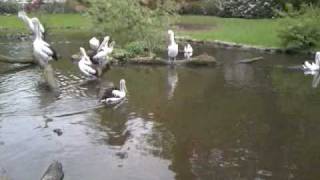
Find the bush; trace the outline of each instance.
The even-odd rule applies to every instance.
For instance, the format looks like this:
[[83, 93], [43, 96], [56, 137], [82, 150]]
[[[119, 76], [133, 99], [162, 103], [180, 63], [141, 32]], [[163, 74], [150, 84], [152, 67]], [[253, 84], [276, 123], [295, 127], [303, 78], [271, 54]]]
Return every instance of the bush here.
[[203, 6], [203, 3], [197, 2], [193, 2], [191, 3], [186, 3], [182, 4], [182, 5], [179, 11], [180, 14], [193, 14], [200, 15], [205, 14], [205, 10]]
[[135, 42], [134, 42], [127, 44], [125, 48], [128, 53], [132, 56], [139, 55], [144, 55], [147, 50], [147, 49], [144, 43], [142, 42], [137, 41]]
[[117, 44], [124, 45], [137, 41], [142, 42], [149, 51], [153, 51], [159, 48], [164, 47], [164, 34], [167, 30], [170, 22], [169, 14], [170, 15], [174, 13], [174, 9], [170, 9], [175, 5], [169, 5], [170, 1], [161, 1], [164, 3], [157, 3], [157, 6], [152, 10], [147, 7], [140, 5], [138, 0], [111, 0], [107, 1], [95, 0], [89, 0], [90, 4], [89, 10], [89, 14], [92, 20], [94, 26], [101, 34], [105, 35], [107, 34], [111, 36], [117, 40]]
[[17, 3], [9, 2], [0, 2], [0, 14], [17, 14], [19, 10], [19, 5]]
[[303, 6], [306, 4], [310, 5], [310, 4], [314, 5], [318, 5], [320, 4], [320, 0], [277, 0], [277, 2], [283, 6], [284, 9], [287, 4], [291, 4], [293, 7], [294, 8], [297, 10], [298, 10]]
[[48, 13], [53, 13], [51, 14], [58, 13], [72, 13], [76, 12], [72, 7], [65, 3], [60, 3], [54, 2], [52, 3], [42, 4], [40, 8], [40, 10], [45, 12]]
[[320, 14], [320, 9], [309, 6], [305, 12], [305, 13], [301, 15], [294, 18], [290, 17], [287, 17], [287, 23], [285, 26], [285, 28], [280, 31], [280, 37], [284, 46], [289, 49], [295, 51], [305, 51], [312, 50], [320, 46], [320, 28], [319, 24]]

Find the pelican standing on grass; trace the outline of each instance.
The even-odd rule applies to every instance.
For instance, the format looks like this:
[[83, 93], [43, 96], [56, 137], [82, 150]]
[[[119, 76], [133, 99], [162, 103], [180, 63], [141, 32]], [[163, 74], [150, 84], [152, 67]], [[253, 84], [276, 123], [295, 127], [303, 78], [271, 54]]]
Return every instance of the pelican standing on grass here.
[[82, 47], [80, 47], [81, 58], [79, 62], [78, 61], [78, 66], [81, 72], [90, 77], [95, 77], [93, 78], [97, 77], [98, 74], [96, 69], [93, 68], [93, 64], [91, 60], [87, 54], [86, 53], [85, 49]]
[[34, 19], [35, 20], [39, 22], [39, 26], [41, 37], [41, 38], [45, 38], [44, 37], [45, 30], [43, 26], [40, 22], [38, 18], [34, 17], [33, 18], [29, 18], [25, 12], [23, 11], [19, 11], [18, 13], [18, 17], [23, 20], [26, 25], [27, 25], [30, 30], [34, 35], [35, 37], [36, 32], [35, 27], [33, 23]]
[[302, 66], [303, 66], [303, 70], [308, 71], [318, 71], [320, 68], [320, 52], [316, 52], [315, 58], [315, 62], [308, 63], [310, 62], [306, 61], [305, 62]]
[[174, 33], [172, 30], [168, 30], [169, 40], [170, 40], [169, 44], [170, 43], [168, 47], [168, 58], [170, 62], [171, 58], [174, 62], [176, 59], [177, 54], [178, 56], [178, 44], [175, 42], [175, 38]]
[[32, 19], [32, 23], [34, 27], [35, 34], [35, 38], [33, 42], [33, 54], [38, 64], [42, 67], [46, 67], [50, 60], [58, 60], [57, 54], [56, 53], [54, 49], [52, 49], [48, 43], [42, 39], [40, 27], [40, 23], [38, 19]]
[[116, 87], [108, 89], [105, 91], [100, 99], [100, 103], [101, 102], [108, 104], [115, 104], [121, 102], [126, 96], [127, 91], [125, 79], [121, 79], [120, 82], [120, 88], [116, 88]]
[[192, 46], [188, 43], [184, 48], [184, 57], [189, 60], [193, 54], [193, 50]]

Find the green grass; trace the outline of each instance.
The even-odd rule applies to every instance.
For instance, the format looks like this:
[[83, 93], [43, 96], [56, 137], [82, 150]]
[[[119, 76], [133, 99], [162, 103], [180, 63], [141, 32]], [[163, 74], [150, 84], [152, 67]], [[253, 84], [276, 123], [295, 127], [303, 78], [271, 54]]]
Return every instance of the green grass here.
[[[87, 17], [79, 15], [80, 14], [35, 14], [33, 15], [29, 15], [30, 17], [37, 16], [47, 29], [57, 29], [63, 31], [89, 31], [91, 27], [90, 28], [90, 23]], [[27, 32], [29, 31], [24, 23], [17, 16], [13, 15], [9, 16], [0, 16], [0, 35], [7, 34], [13, 34], [19, 32]]]
[[[181, 30], [176, 33], [179, 35], [186, 35], [199, 40], [219, 40], [231, 42], [269, 47], [282, 47], [278, 35], [278, 30], [280, 29], [283, 20], [275, 19], [261, 19], [255, 20], [231, 18], [221, 18], [209, 16], [181, 16], [177, 19], [177, 23], [198, 26], [205, 26], [205, 29], [201, 30]], [[54, 32], [74, 33], [77, 32], [89, 32], [91, 33], [95, 30], [90, 25], [88, 17], [77, 14], [34, 14], [33, 16], [38, 17], [48, 30]], [[15, 15], [9, 16], [0, 16], [0, 35], [11, 34], [23, 32], [29, 32], [24, 23]]]
[[268, 47], [281, 47], [280, 39], [278, 36], [278, 31], [281, 27], [282, 21], [284, 20], [278, 19], [250, 19], [228, 18], [222, 18], [207, 16], [180, 16], [176, 22], [183, 24], [204, 25], [207, 27], [203, 30], [195, 30], [191, 31], [185, 30], [181, 30], [180, 33], [181, 34], [189, 36], [194, 39], [201, 40], [219, 40], [238, 43]]

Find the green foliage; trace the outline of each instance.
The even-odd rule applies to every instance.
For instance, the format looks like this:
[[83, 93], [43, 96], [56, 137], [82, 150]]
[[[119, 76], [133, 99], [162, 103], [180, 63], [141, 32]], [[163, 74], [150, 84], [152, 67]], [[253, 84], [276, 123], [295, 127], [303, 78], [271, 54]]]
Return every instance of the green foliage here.
[[76, 11], [70, 6], [68, 6], [70, 5], [66, 3], [62, 3], [52, 2], [54, 3], [49, 3], [41, 5], [41, 6], [40, 10], [47, 13], [57, 14], [58, 13], [75, 13]]
[[146, 47], [144, 43], [143, 42], [135, 41], [136, 42], [132, 42], [128, 44], [127, 44], [125, 48], [127, 51], [131, 56], [136, 55], [143, 55], [146, 51]]
[[18, 13], [19, 9], [19, 5], [17, 3], [11, 2], [0, 2], [0, 14], [14, 14]]
[[92, 20], [94, 27], [102, 34], [107, 34], [113, 37], [118, 43], [124, 45], [133, 42], [137, 41], [142, 42], [149, 51], [152, 51], [158, 48], [163, 46], [164, 33], [168, 28], [170, 21], [169, 15], [173, 14], [175, 6], [171, 5], [172, 2], [168, 0], [161, 3], [157, 3], [157, 6], [153, 9], [140, 5], [138, 0], [111, 0], [107, 1], [95, 0], [89, 0], [90, 4], [89, 10], [89, 14]]
[[291, 4], [293, 8], [297, 9], [297, 10], [301, 8], [303, 6], [305, 6], [305, 4], [310, 5], [310, 4], [314, 5], [318, 5], [320, 4], [320, 0], [278, 0], [276, 1], [284, 7], [288, 5], [289, 4]]
[[282, 41], [282, 44], [287, 48], [291, 50], [298, 51], [302, 51], [311, 50], [316, 48], [319, 47], [320, 37], [320, 28], [319, 24], [320, 14], [320, 9], [309, 6], [305, 12], [305, 13], [301, 15], [294, 18], [290, 17], [287, 18], [287, 22], [285, 26], [285, 28], [280, 31], [280, 37]]

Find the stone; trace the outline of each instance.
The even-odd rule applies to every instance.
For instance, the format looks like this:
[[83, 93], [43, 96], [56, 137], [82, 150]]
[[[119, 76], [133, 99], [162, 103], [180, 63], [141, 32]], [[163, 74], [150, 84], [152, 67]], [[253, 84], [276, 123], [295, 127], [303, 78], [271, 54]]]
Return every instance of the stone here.
[[42, 177], [41, 180], [63, 180], [64, 176], [63, 168], [61, 163], [57, 161], [54, 161], [54, 162], [50, 164], [50, 165]]

